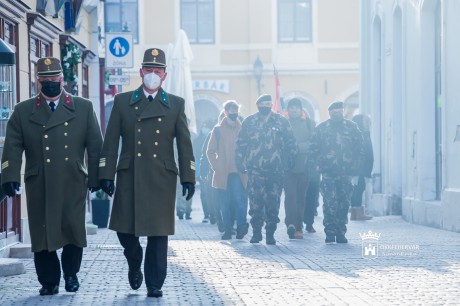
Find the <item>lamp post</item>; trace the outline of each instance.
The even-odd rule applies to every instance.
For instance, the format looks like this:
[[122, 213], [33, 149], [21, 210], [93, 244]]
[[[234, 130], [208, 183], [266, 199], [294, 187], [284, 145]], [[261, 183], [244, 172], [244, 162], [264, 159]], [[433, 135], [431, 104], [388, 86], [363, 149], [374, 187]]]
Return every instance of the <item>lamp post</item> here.
[[261, 79], [263, 71], [263, 64], [259, 57], [257, 57], [253, 65], [253, 70], [254, 76], [256, 80], [257, 84], [258, 95], [260, 96], [261, 94]]

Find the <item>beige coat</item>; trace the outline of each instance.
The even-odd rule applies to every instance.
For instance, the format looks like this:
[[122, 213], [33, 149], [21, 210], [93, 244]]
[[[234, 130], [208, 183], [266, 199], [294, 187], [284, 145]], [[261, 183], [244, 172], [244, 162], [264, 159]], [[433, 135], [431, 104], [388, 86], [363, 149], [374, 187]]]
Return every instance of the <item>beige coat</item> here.
[[[190, 135], [184, 110], [185, 104], [184, 99], [167, 93], [160, 88], [154, 100], [149, 102], [141, 87], [133, 91], [119, 94], [115, 96], [114, 102], [105, 137], [99, 165], [99, 175], [100, 179], [114, 180], [116, 173], [116, 187], [109, 228], [117, 232], [130, 233], [139, 236], [165, 236], [174, 234], [175, 226], [175, 220], [174, 216], [177, 178], [179, 173], [181, 183], [187, 182], [195, 183], [195, 164]], [[174, 156], [174, 139], [177, 144], [179, 171], [176, 164]], [[121, 138], [121, 152], [119, 157], [119, 148]]]
[[[206, 152], [210, 164], [213, 171], [212, 186], [215, 188], [226, 190], [227, 186], [228, 175], [231, 173], [238, 173], [236, 166], [235, 159], [236, 140], [241, 127], [241, 123], [238, 119], [234, 122], [227, 117], [223, 117], [225, 118], [217, 125], [213, 128]], [[239, 174], [244, 187], [246, 189], [247, 181], [247, 174]]]
[[[40, 96], [29, 99], [17, 104], [7, 126], [5, 143], [2, 158], [2, 183], [9, 182], [21, 182], [20, 175], [23, 151], [25, 155], [25, 173], [24, 177], [30, 230], [33, 252], [38, 252], [43, 250], [54, 251], [68, 244], [73, 244], [80, 247], [86, 247], [86, 236], [85, 221], [87, 188], [98, 186], [98, 166], [99, 155], [102, 144], [102, 137], [100, 129], [91, 101], [63, 92], [55, 112], [51, 111], [45, 99]], [[88, 157], [88, 169], [85, 163], [85, 150]]]

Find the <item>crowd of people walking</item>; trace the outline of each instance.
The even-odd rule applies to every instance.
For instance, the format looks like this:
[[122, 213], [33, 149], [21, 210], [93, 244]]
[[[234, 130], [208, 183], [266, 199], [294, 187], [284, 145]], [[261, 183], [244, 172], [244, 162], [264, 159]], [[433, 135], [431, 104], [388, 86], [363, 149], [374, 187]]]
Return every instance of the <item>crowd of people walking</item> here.
[[223, 103], [223, 110], [216, 123], [205, 122], [199, 134], [193, 143], [195, 156], [200, 165], [198, 173], [204, 215], [203, 222], [215, 224], [222, 234], [221, 240], [242, 239], [249, 231], [249, 222], [252, 228], [251, 244], [263, 241], [262, 228], [265, 224], [265, 243], [276, 244], [274, 234], [278, 227], [281, 196], [284, 190], [284, 201], [286, 233], [290, 239], [303, 239], [304, 233], [315, 233], [314, 221], [319, 205], [320, 193], [323, 200], [325, 243], [348, 243], [345, 236], [349, 211], [351, 220], [370, 220], [371, 216], [366, 215], [362, 203], [366, 182], [370, 179], [373, 165], [373, 154], [370, 136], [370, 118], [363, 114], [356, 115], [350, 120], [344, 118], [344, 102], [332, 102], [328, 108], [330, 118], [317, 125], [308, 115], [298, 97], [288, 100], [285, 114], [279, 114], [272, 111], [273, 103], [271, 95], [260, 95], [256, 102], [258, 111], [244, 119], [239, 113], [239, 104], [234, 99]]

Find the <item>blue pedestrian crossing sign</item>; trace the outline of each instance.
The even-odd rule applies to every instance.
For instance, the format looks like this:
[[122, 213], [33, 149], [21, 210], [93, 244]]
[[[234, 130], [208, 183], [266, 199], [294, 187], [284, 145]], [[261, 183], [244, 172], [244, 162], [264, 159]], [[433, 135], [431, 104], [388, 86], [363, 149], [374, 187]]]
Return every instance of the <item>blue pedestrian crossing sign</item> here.
[[106, 33], [106, 68], [132, 68], [133, 66], [132, 38], [132, 34], [126, 33]]

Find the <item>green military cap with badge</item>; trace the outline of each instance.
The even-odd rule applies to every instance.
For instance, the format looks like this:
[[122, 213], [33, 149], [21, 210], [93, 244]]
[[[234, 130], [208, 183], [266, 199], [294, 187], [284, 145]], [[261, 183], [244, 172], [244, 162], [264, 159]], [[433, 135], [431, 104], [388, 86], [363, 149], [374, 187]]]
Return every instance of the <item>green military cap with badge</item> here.
[[63, 72], [61, 64], [59, 59], [52, 57], [47, 57], [45, 58], [40, 58], [37, 62], [37, 75], [40, 77], [57, 76], [61, 74]]
[[145, 51], [142, 64], [143, 67], [155, 67], [166, 68], [166, 60], [164, 51], [160, 49], [156, 48], [150, 48]]

